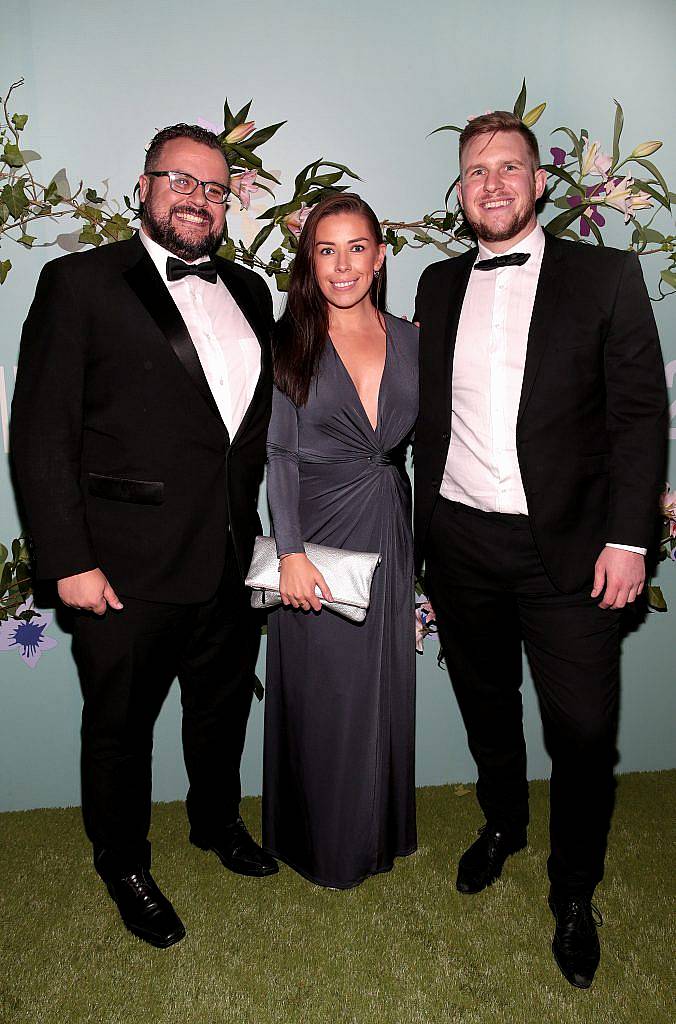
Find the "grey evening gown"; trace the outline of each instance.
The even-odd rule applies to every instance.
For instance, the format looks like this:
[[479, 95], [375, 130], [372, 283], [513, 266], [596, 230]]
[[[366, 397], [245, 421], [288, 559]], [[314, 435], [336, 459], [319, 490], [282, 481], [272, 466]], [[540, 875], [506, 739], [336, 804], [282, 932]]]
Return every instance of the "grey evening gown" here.
[[263, 843], [270, 852], [316, 883], [337, 888], [352, 887], [373, 873], [389, 870], [395, 858], [416, 850], [414, 767], [415, 689], [414, 591], [410, 487], [403, 460], [417, 415], [418, 330], [411, 324], [386, 314], [387, 340], [385, 365], [379, 393], [377, 430], [373, 430], [351, 378], [329, 339], [306, 405], [298, 409], [281, 393], [275, 390], [268, 442], [268, 495], [279, 554], [302, 551], [304, 540], [348, 549], [380, 552], [382, 559], [374, 578], [366, 621], [356, 625], [323, 608], [319, 614], [280, 607], [268, 619], [263, 806]]

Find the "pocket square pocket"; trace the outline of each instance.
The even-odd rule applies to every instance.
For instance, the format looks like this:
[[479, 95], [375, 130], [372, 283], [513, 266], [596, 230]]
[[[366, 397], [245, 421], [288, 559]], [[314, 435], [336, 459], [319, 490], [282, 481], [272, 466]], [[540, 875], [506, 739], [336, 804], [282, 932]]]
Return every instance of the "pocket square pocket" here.
[[94, 473], [88, 473], [88, 490], [92, 496], [112, 500], [145, 505], [161, 505], [164, 500], [164, 483], [160, 481], [149, 481], [110, 476]]

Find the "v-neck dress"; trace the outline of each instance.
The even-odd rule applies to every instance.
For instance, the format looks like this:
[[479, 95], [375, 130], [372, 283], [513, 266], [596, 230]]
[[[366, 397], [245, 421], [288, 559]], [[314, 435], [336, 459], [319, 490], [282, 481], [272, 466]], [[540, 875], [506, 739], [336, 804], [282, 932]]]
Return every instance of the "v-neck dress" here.
[[418, 330], [411, 324], [386, 314], [386, 358], [379, 392], [377, 428], [373, 429], [350, 376], [329, 339], [306, 405], [298, 408], [276, 390], [268, 439], [268, 496], [279, 554], [303, 551], [303, 541], [354, 550], [379, 552], [382, 559], [374, 577], [366, 621], [355, 624], [324, 608], [319, 614], [281, 607], [268, 618], [263, 805], [263, 842], [269, 851], [316, 884], [347, 889], [372, 874], [391, 869], [395, 858], [416, 850], [414, 767], [415, 689], [414, 589], [411, 524], [411, 493], [404, 460], [418, 411]]

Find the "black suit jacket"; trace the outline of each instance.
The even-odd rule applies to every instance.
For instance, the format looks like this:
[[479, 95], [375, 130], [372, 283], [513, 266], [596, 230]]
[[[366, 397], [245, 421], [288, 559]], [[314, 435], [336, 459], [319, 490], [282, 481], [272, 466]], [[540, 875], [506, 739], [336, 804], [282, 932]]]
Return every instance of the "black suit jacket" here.
[[[534, 537], [549, 576], [560, 591], [571, 593], [588, 586], [600, 549], [608, 542], [648, 547], [654, 539], [659, 494], [664, 485], [667, 421], [667, 404], [664, 371], [652, 309], [635, 254], [568, 241], [547, 234], [529, 334], [524, 376], [517, 421], [517, 453]], [[463, 256], [429, 266], [419, 281], [415, 317], [420, 323], [420, 408], [414, 448], [416, 567], [423, 567], [429, 523], [438, 497], [450, 442], [453, 356], [461, 306], [477, 252], [473, 249]]]
[[145, 248], [138, 238], [59, 258], [44, 266], [23, 332], [12, 411], [11, 442], [16, 473], [41, 577], [58, 579], [100, 566], [119, 595], [177, 603], [207, 600], [215, 591], [223, 570], [229, 529], [243, 576], [249, 565], [255, 535], [261, 531], [256, 502], [263, 471], [272, 382], [270, 344], [272, 305], [269, 289], [255, 273], [220, 259], [217, 270], [254, 331], [261, 346], [261, 372], [254, 396], [235, 438], [228, 436], [185, 324]]

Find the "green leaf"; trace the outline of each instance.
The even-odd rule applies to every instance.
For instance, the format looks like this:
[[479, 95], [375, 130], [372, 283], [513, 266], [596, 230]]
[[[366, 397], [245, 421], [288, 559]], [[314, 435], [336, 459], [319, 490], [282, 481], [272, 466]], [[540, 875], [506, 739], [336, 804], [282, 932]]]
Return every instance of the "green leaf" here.
[[25, 179], [21, 178], [12, 185], [9, 184], [5, 185], [0, 194], [0, 200], [7, 208], [11, 217], [16, 220], [20, 219], [23, 214], [29, 206], [29, 200], [24, 191]]
[[26, 114], [18, 115], [20, 114], [14, 114], [11, 119], [12, 123], [17, 131], [18, 132], [22, 131], [25, 127], [28, 120], [28, 115]]
[[227, 98], [224, 100], [224, 131], [221, 138], [219, 135], [219, 141], [221, 141], [223, 137], [231, 131], [235, 124], [234, 117], [230, 109]]
[[542, 102], [527, 113], [522, 117], [522, 121], [527, 127], [531, 128], [539, 119], [546, 108], [547, 104], [546, 102]]
[[228, 239], [226, 243], [219, 248], [217, 255], [224, 259], [234, 261], [236, 257], [236, 249], [232, 239]]
[[525, 108], [527, 94], [525, 77], [524, 77], [520, 93], [516, 100], [513, 108], [513, 112], [515, 116], [521, 119], [523, 116]]
[[395, 244], [393, 246], [393, 256], [398, 255], [404, 247], [408, 244], [407, 239], [401, 235], [396, 238]]
[[[239, 144], [232, 143], [228, 144], [229, 150], [237, 155], [242, 160], [252, 168], [258, 169], [262, 167], [262, 160], [244, 146]], [[232, 162], [228, 159], [228, 163], [232, 166]]]
[[542, 167], [549, 175], [553, 175], [566, 182], [573, 187], [578, 194], [584, 195], [584, 187], [577, 182], [573, 177], [573, 176], [563, 169], [552, 164], [543, 164]]
[[53, 206], [61, 202], [62, 198], [58, 191], [58, 187], [56, 181], [52, 180], [48, 186], [44, 189], [44, 202]]
[[287, 121], [282, 121], [254, 133], [246, 139], [247, 146], [251, 151], [269, 140]]
[[650, 161], [645, 158], [630, 158], [635, 162], [639, 164], [648, 170], [659, 184], [663, 190], [666, 202], [660, 199], [660, 202], [669, 210], [671, 205], [670, 198], [670, 192], [666, 182], [663, 176], [656, 166]]
[[12, 265], [10, 260], [6, 260], [4, 261], [0, 261], [0, 286], [4, 283], [11, 269]]
[[652, 242], [660, 244], [665, 241], [665, 236], [660, 232], [648, 227], [641, 226], [641, 232], [643, 239], [647, 242]]
[[85, 193], [85, 197], [88, 202], [97, 204], [101, 204], [104, 202], [104, 198], [98, 196], [95, 189], [88, 188]]
[[651, 585], [647, 587], [648, 593], [648, 603], [649, 607], [655, 610], [665, 612], [668, 610], [666, 602], [660, 587]]
[[297, 195], [300, 188], [310, 173], [315, 171], [322, 161], [321, 159], [305, 166], [296, 176], [294, 183], [294, 194]]
[[319, 187], [330, 186], [338, 183], [343, 176], [341, 171], [333, 171], [335, 172], [319, 175], [315, 175], [307, 179], [302, 185], [300, 190], [297, 194], [297, 198], [304, 197], [307, 192], [314, 188]]
[[78, 241], [83, 244], [90, 244], [97, 247], [103, 243], [103, 236], [97, 232], [96, 228], [93, 224], [87, 223], [81, 232], [78, 238]]
[[464, 130], [462, 128], [455, 125], [446, 125], [437, 128], [428, 134], [428, 138], [435, 134], [445, 131], [452, 131], [460, 133]]
[[456, 186], [460, 179], [460, 175], [458, 175], [450, 185], [446, 193], [444, 202], [444, 206], [447, 207], [449, 199], [455, 190]]
[[288, 289], [290, 274], [289, 272], [284, 271], [275, 274], [276, 285], [279, 292], [284, 292], [288, 291]]
[[276, 225], [272, 222], [263, 227], [256, 236], [249, 247], [249, 253], [256, 254], [258, 250], [270, 235]]
[[234, 117], [234, 126], [240, 125], [247, 121], [248, 115], [253, 100], [249, 100], [240, 110]]
[[574, 221], [581, 216], [583, 208], [580, 204], [567, 210], [553, 218], [549, 223], [545, 225], [545, 229], [552, 234], [557, 235], [562, 230], [570, 225]]
[[4, 147], [2, 159], [8, 166], [17, 168], [23, 166], [25, 161], [20, 151], [18, 146], [14, 143], [7, 142]]
[[28, 248], [31, 248], [36, 239], [37, 236], [32, 236], [24, 233], [18, 240], [18, 242]]
[[9, 553], [7, 548], [4, 544], [0, 543], [0, 566], [4, 565], [7, 559]]
[[676, 272], [668, 269], [662, 270], [660, 276], [663, 281], [672, 288], [676, 290]]
[[618, 101], [614, 100], [616, 107], [613, 138], [612, 167], [611, 171], [619, 161], [619, 151], [620, 139], [623, 127], [624, 117], [622, 108]]

